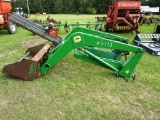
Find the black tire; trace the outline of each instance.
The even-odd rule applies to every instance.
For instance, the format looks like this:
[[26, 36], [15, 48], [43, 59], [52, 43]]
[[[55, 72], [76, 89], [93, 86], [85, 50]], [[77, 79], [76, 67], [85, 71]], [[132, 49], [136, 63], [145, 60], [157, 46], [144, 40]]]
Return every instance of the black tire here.
[[109, 28], [108, 24], [105, 24], [104, 26], [105, 32], [108, 32]]
[[17, 27], [14, 23], [7, 21], [7, 27], [8, 33], [13, 34], [15, 34], [17, 31]]
[[112, 28], [112, 32], [116, 32], [118, 30], [115, 28], [116, 27]]
[[65, 27], [66, 34], [67, 33], [70, 31], [70, 27]]
[[100, 26], [99, 31], [102, 31], [102, 28]]

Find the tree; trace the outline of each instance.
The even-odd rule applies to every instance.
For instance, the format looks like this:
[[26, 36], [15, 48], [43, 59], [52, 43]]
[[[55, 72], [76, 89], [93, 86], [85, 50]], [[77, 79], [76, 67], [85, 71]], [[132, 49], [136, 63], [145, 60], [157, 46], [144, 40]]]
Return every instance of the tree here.
[[141, 4], [142, 2], [142, 5], [146, 6], [145, 5], [152, 7], [159, 7], [160, 5], [160, 0], [142, 0]]
[[[99, 14], [103, 14], [107, 13], [109, 7], [112, 1], [113, 0], [47, 0], [47, 3], [46, 0], [29, 0], [30, 12], [33, 13], [41, 12], [41, 13], [45, 12], [49, 14], [62, 14], [60, 13], [67, 14], [72, 14], [78, 12], [82, 14], [95, 14], [95, 13]], [[16, 7], [22, 7], [25, 13], [27, 13], [27, 0], [12, 0], [13, 10]], [[160, 0], [142, 0], [142, 5], [148, 5], [152, 7], [153, 6], [155, 6], [160, 5]]]

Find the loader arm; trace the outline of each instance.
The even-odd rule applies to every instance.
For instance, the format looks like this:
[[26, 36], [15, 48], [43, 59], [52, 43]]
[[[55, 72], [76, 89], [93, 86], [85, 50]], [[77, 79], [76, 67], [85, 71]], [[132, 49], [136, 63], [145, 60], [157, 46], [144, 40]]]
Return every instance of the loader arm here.
[[[36, 77], [40, 77], [41, 75], [46, 74], [48, 70], [52, 68], [57, 63], [62, 59], [70, 52], [74, 49], [74, 57], [98, 65], [105, 67], [115, 72], [117, 76], [120, 76], [126, 78], [126, 79], [131, 77], [134, 73], [135, 68], [142, 56], [144, 52], [142, 48], [134, 46], [127, 44], [128, 43], [128, 39], [118, 36], [102, 32], [80, 27], [76, 27], [60, 42], [55, 46], [51, 45], [40, 45], [29, 48], [26, 52], [26, 53], [21, 59], [14, 63], [8, 65], [3, 68], [3, 73], [5, 73], [26, 80], [32, 80]], [[122, 57], [128, 55], [129, 51], [131, 53], [127, 59], [123, 59]], [[27, 27], [30, 27], [29, 23]], [[35, 25], [32, 24], [33, 28]], [[49, 39], [50, 37], [48, 33]]]
[[[74, 49], [75, 51], [75, 56], [81, 56], [76, 58], [78, 58], [89, 61], [89, 59], [96, 60], [96, 62], [100, 62], [101, 63], [108, 68], [114, 71], [120, 76], [124, 77], [125, 78], [130, 78], [133, 73], [135, 68], [142, 56], [144, 52], [145, 51], [141, 48], [124, 43], [122, 42], [112, 40], [115, 39], [125, 39], [122, 37], [117, 37], [113, 35], [108, 35], [108, 34], [92, 30], [87, 29], [85, 28], [77, 27], [69, 34], [65, 37], [63, 42], [58, 45], [55, 49], [51, 50], [47, 57], [49, 57], [48, 58], [41, 67], [41, 71], [40, 69], [41, 74], [46, 74], [47, 71], [51, 68], [63, 58], [70, 52]], [[106, 51], [98, 48], [116, 49], [116, 50], [133, 52], [132, 53], [128, 58], [128, 59], [123, 62], [122, 63], [118, 57], [118, 59], [114, 58], [115, 56], [114, 52], [112, 51]], [[102, 51], [109, 55], [107, 56], [101, 56]], [[93, 51], [99, 52], [99, 54], [97, 54]], [[78, 53], [83, 52], [83, 55]], [[119, 55], [122, 54], [121, 52]]]

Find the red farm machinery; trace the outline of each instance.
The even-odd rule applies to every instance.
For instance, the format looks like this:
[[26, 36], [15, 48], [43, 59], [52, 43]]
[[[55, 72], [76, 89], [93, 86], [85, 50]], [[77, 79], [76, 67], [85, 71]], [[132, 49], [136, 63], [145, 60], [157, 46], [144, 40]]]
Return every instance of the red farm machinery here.
[[7, 29], [10, 34], [11, 34], [15, 33], [17, 29], [16, 30], [16, 25], [11, 22], [8, 21], [8, 13], [11, 12], [12, 7], [11, 2], [11, 0], [0, 0], [0, 29], [5, 29], [3, 28]]
[[133, 30], [137, 33], [139, 33], [138, 28], [139, 24], [142, 19], [142, 17], [140, 13], [140, 8], [141, 4], [140, 0], [113, 0], [112, 4], [110, 5], [108, 10], [107, 15], [106, 23], [104, 27], [107, 32], [110, 28], [112, 31], [127, 30]]

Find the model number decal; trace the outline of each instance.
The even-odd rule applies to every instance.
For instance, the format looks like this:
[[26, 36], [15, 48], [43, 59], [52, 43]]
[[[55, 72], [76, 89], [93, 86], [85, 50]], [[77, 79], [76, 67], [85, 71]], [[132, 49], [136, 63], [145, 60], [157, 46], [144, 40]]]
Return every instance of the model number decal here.
[[98, 40], [97, 45], [103, 46], [112, 47], [113, 45], [113, 43], [112, 42], [104, 41], [99, 42]]

